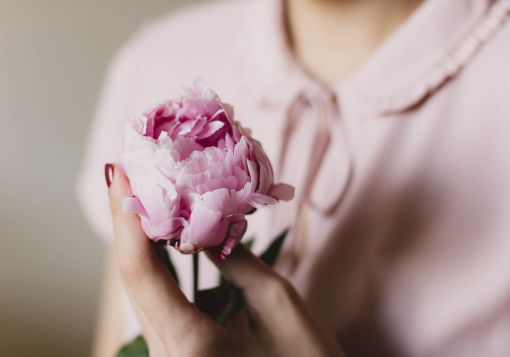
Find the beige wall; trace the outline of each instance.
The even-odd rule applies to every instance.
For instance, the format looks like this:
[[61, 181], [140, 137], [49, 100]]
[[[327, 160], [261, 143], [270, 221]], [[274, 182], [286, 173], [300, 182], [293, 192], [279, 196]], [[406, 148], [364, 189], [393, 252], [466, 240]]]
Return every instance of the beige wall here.
[[88, 356], [90, 347], [102, 266], [103, 248], [86, 225], [78, 209], [73, 190], [85, 138], [106, 67], [115, 50], [142, 21], [184, 4], [185, 0], [0, 0], [0, 112], [1, 118], [0, 141], [0, 356]]

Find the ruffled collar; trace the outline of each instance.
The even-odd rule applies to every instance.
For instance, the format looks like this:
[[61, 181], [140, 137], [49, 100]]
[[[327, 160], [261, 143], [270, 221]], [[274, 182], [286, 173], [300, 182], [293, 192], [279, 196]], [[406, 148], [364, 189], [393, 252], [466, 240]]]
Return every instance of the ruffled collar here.
[[371, 56], [366, 63], [344, 80], [329, 87], [323, 86], [305, 73], [297, 61], [288, 43], [284, 20], [284, 0], [257, 0], [254, 10], [248, 17], [242, 38], [246, 49], [242, 54], [251, 58], [242, 62], [250, 66], [241, 71], [253, 93], [259, 96], [258, 100], [266, 105], [288, 105], [304, 88], [317, 87], [340, 94], [343, 90], [355, 94], [363, 101], [365, 109], [376, 112], [393, 112], [404, 111], [422, 100], [459, 72], [481, 46], [505, 20], [510, 10], [510, 0], [425, 0], [400, 28], [395, 31]]

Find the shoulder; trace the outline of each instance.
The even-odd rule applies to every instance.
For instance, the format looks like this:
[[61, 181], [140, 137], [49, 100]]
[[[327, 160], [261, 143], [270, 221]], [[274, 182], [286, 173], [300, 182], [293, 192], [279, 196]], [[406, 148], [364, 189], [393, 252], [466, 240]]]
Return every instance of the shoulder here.
[[230, 90], [230, 82], [224, 78], [232, 78], [232, 72], [241, 57], [245, 41], [243, 30], [250, 26], [257, 0], [219, 0], [186, 7], [145, 23], [127, 42], [117, 54], [113, 63], [114, 72], [118, 72], [120, 77], [127, 78], [128, 86], [137, 88], [133, 94], [135, 111], [180, 93], [182, 87], [190, 85], [197, 76], [202, 77], [220, 94]]
[[486, 26], [479, 29], [481, 34], [474, 34], [474, 39], [482, 42], [480, 49], [474, 57], [468, 67], [469, 78], [478, 80], [476, 82], [496, 89], [502, 85], [506, 86], [507, 89], [510, 88], [510, 68], [507, 63], [510, 63], [510, 11], [502, 17], [487, 22]]
[[232, 34], [231, 30], [243, 22], [242, 17], [249, 12], [256, 0], [214, 0], [204, 3], [191, 5], [174, 11], [159, 18], [148, 22], [144, 27], [145, 33], [148, 38], [157, 38], [162, 35], [177, 35], [185, 37], [189, 35], [193, 37], [197, 35], [211, 35], [226, 32]]
[[[483, 25], [473, 30], [470, 37], [463, 43], [468, 48], [476, 45], [476, 50], [471, 53], [466, 60], [461, 71], [451, 85], [447, 86], [443, 92], [451, 94], [450, 96], [445, 96], [445, 105], [450, 106], [454, 103], [458, 103], [457, 108], [464, 111], [462, 116], [470, 116], [475, 120], [480, 117], [507, 118], [510, 112], [507, 104], [510, 99], [510, 60], [510, 12], [495, 18], [487, 18]], [[503, 120], [492, 120], [492, 122], [508, 126], [508, 119]], [[460, 52], [461, 57], [465, 55], [461, 50]]]
[[223, 52], [226, 46], [235, 42], [239, 36], [239, 29], [243, 24], [256, 0], [220, 0], [189, 6], [172, 12], [159, 18], [150, 20], [143, 24], [127, 42], [119, 53], [120, 56], [141, 58], [171, 56], [174, 62], [185, 57], [186, 61], [193, 61], [194, 55], [202, 58]]
[[[438, 93], [436, 102], [438, 110], [443, 110], [442, 114], [448, 113], [449, 120], [457, 122], [463, 129], [472, 128], [474, 133], [485, 133], [490, 136], [486, 146], [489, 147], [495, 143], [508, 143], [506, 136], [510, 127], [510, 107], [508, 103], [510, 99], [510, 51], [510, 14], [506, 13], [496, 17], [488, 17], [483, 25], [473, 30], [469, 39], [465, 42], [466, 48], [476, 45], [476, 50], [470, 53], [458, 75], [453, 76]], [[480, 143], [482, 139], [481, 134], [476, 137]], [[460, 54], [466, 56], [466, 52], [459, 52]], [[496, 151], [493, 155], [499, 155]]]

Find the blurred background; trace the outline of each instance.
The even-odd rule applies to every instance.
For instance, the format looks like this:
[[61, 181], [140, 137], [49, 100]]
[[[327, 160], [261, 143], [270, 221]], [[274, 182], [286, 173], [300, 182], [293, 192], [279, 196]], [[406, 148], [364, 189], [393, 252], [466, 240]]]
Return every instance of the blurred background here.
[[1, 236], [0, 259], [0, 356], [88, 356], [90, 352], [101, 280], [104, 249], [84, 220], [75, 199], [74, 186], [90, 122], [108, 64], [114, 53], [141, 23], [192, 2], [183, 0], [0, 0], [0, 111], [2, 127], [0, 131], [0, 218]]

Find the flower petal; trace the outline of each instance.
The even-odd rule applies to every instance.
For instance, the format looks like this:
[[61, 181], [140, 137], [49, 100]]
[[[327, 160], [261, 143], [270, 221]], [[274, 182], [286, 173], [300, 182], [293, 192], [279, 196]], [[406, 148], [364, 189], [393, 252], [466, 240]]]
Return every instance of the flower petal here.
[[281, 183], [273, 185], [268, 194], [270, 196], [279, 200], [288, 201], [292, 199], [293, 199], [295, 192], [295, 188], [288, 184]]
[[237, 199], [235, 190], [230, 190], [226, 188], [221, 188], [213, 191], [207, 192], [202, 195], [203, 202], [202, 204], [215, 211], [220, 213], [225, 216], [232, 214], [236, 211], [237, 207]]
[[248, 202], [254, 207], [257, 208], [262, 208], [271, 206], [276, 205], [278, 201], [274, 198], [270, 196], [265, 195], [258, 193], [253, 193], [250, 197]]
[[221, 243], [225, 238], [218, 235], [219, 228], [222, 216], [220, 212], [211, 209], [201, 204], [195, 204], [192, 209], [189, 225], [188, 235], [186, 240], [195, 246], [206, 247], [212, 247]]
[[124, 197], [121, 201], [121, 209], [125, 212], [138, 214], [139, 215], [148, 218], [148, 215], [145, 209], [140, 201], [137, 197], [133, 196], [129, 197]]
[[152, 225], [148, 220], [142, 219], [142, 226], [144, 230], [148, 237], [155, 241], [162, 240], [169, 240], [174, 239], [178, 237], [181, 230], [186, 223], [184, 219], [180, 217], [172, 218], [167, 221], [157, 225]]

